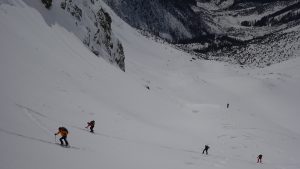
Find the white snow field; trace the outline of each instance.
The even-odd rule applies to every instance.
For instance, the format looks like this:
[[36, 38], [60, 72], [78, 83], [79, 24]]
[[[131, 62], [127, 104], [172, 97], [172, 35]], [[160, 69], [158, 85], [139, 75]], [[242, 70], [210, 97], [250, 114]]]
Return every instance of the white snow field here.
[[[53, 13], [59, 11], [59, 3], [55, 2], [50, 12], [42, 7], [34, 8], [21, 0], [0, 0], [0, 169], [182, 169], [300, 169], [300, 163], [300, 111], [300, 84], [300, 57], [262, 69], [248, 69], [224, 63], [209, 61], [190, 61], [192, 56], [173, 48], [166, 44], [158, 43], [144, 37], [122, 21], [106, 6], [102, 4], [113, 18], [113, 30], [123, 44], [126, 56], [126, 73], [92, 54], [71, 31], [72, 25], [67, 29], [56, 21], [58, 16]], [[64, 148], [57, 145], [54, 134], [59, 126], [65, 126], [69, 131], [68, 140], [72, 148]], [[94, 135], [85, 128], [86, 122], [93, 119], [97, 122]], [[210, 144], [209, 155], [202, 155], [202, 150], [205, 144]], [[263, 153], [263, 164], [256, 164], [256, 156]], [[71, 17], [60, 15], [66, 24]], [[38, 6], [40, 0], [30, 0]], [[227, 103], [231, 104], [227, 110]]]

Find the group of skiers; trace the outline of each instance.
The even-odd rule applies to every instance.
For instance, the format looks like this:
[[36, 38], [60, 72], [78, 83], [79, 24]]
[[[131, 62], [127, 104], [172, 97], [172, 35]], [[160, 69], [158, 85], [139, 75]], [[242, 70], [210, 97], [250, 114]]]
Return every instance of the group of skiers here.
[[[68, 147], [69, 145], [68, 141], [67, 140], [67, 136], [69, 132], [68, 131], [65, 127], [60, 127], [59, 126], [58, 131], [59, 132], [55, 133], [55, 136], [59, 134], [61, 135], [61, 138], [58, 140], [60, 140], [60, 144], [61, 146], [65, 146]], [[93, 133], [94, 133], [94, 131], [95, 121], [93, 120], [89, 122], [87, 122], [87, 126], [85, 128], [91, 127], [90, 128], [90, 132]], [[64, 143], [65, 141], [65, 145]]]
[[[57, 134], [56, 132], [55, 135], [55, 136], [59, 134], [61, 135], [60, 141], [60, 145], [64, 146], [63, 140], [65, 143], [66, 148], [69, 144], [67, 140], [68, 130], [64, 127], [60, 127], [59, 126]], [[94, 133], [94, 131], [95, 121], [93, 120], [89, 122], [87, 122], [87, 126], [84, 128], [90, 128], [90, 132], [93, 133]], [[204, 154], [208, 155], [208, 149], [211, 148], [207, 145], [205, 145], [203, 150], [202, 153], [202, 154], [206, 153]], [[262, 163], [262, 154], [259, 154], [257, 157], [257, 163]], [[229, 107], [229, 104], [226, 106]]]
[[[207, 156], [208, 154], [208, 149], [211, 148], [207, 145], [205, 145], [203, 150], [202, 153], [202, 154], [206, 153]], [[262, 156], [264, 155], [260, 154], [257, 156], [257, 163], [262, 163]]]

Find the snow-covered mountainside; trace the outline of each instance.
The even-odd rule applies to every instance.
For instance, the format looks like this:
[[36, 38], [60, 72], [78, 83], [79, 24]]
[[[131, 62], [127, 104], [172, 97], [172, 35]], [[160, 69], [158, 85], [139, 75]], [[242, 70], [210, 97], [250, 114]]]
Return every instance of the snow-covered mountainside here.
[[224, 46], [217, 48], [213, 49], [212, 52], [207, 52], [204, 56], [214, 60], [218, 60], [243, 65], [248, 65], [259, 67], [264, 67], [269, 66], [273, 64], [282, 62], [292, 58], [300, 57], [300, 24], [296, 25], [291, 28], [282, 30], [260, 37], [245, 41], [239, 44]]
[[198, 1], [198, 8], [208, 8], [214, 16], [214, 22], [215, 22], [222, 26], [224, 34], [212, 41], [195, 41], [192, 43], [180, 44], [179, 46], [187, 51], [195, 52], [198, 57], [208, 59], [223, 61], [244, 65], [248, 65], [262, 67], [268, 66], [272, 64], [281, 62], [293, 58], [298, 57], [300, 48], [299, 29], [300, 22], [299, 17], [299, 2], [294, 0], [286, 1], [275, 0], [273, 1], [254, 1], [235, 1], [225, 9], [219, 7], [215, 1]]
[[39, 0], [24, 0], [25, 3], [39, 10], [47, 22], [50, 26], [57, 22], [76, 35], [95, 55], [103, 58], [109, 62], [116, 65], [125, 72], [125, 57], [122, 45], [111, 30], [111, 18], [107, 12], [100, 7], [98, 0], [91, 1], [81, 0], [56, 0], [52, 2], [52, 6], [48, 10], [44, 8], [42, 2]]
[[[70, 29], [70, 14], [54, 5], [52, 15], [48, 15], [48, 10], [39, 5], [40, 1], [10, 0], [0, 0], [0, 169], [81, 169], [85, 168], [126, 169], [251, 169], [255, 168], [270, 169], [299, 169], [300, 133], [299, 115], [300, 83], [300, 57], [261, 69], [250, 69], [219, 62], [202, 60], [193, 60], [192, 56], [165, 43], [158, 43], [143, 36], [123, 21], [106, 5], [102, 1], [98, 1], [100, 7], [110, 15], [112, 32], [122, 43], [126, 59], [126, 73], [108, 63], [102, 57], [98, 58], [84, 45], [76, 33]], [[66, 148], [57, 145], [59, 137], [54, 135], [60, 125], [69, 129], [68, 141], [72, 147]], [[96, 120], [95, 133], [91, 133], [84, 127], [89, 120]], [[256, 164], [257, 154], [263, 154], [263, 164]], [[209, 145], [208, 155], [201, 154], [205, 144]]]
[[[184, 1], [180, 0], [148, 1], [116, 0], [104, 0], [122, 18], [131, 25], [136, 28], [148, 31], [153, 34], [177, 44], [177, 46], [187, 51], [196, 55], [200, 58], [211, 59], [233, 63], [263, 67], [271, 64], [280, 62], [295, 57], [300, 45], [299, 38], [292, 36], [298, 33], [297, 28], [300, 23], [299, 18], [299, 2], [296, 0], [268, 0], [264, 1], [252, 0], [194, 0]], [[269, 51], [276, 47], [287, 46], [287, 48], [280, 48], [276, 49], [276, 55]], [[259, 46], [259, 50], [252, 51], [254, 46]]]
[[[226, 13], [222, 12], [218, 12], [218, 16], [214, 19], [218, 22], [224, 23], [224, 29], [228, 30], [227, 35], [236, 39], [243, 40], [238, 43], [212, 45], [206, 49], [206, 58], [227, 61], [244, 65], [249, 65], [261, 67], [268, 66], [272, 64], [281, 62], [299, 56], [300, 46], [299, 30], [300, 24], [299, 16], [297, 12], [300, 8], [299, 1], [270, 1], [266, 2], [260, 1], [256, 1], [238, 2], [231, 7]], [[244, 3], [245, 7], [241, 9], [240, 5]]]
[[233, 0], [196, 0], [197, 2], [197, 6], [202, 7], [206, 9], [213, 10], [220, 9], [224, 9], [229, 7], [233, 5], [237, 1]]

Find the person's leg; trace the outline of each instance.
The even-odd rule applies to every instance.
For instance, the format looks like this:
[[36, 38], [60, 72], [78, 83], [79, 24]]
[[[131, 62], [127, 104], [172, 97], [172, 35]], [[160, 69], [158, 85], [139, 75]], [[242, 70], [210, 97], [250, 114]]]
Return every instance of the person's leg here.
[[59, 140], [60, 140], [60, 144], [63, 145], [63, 140], [62, 142], [63, 138], [62, 136]]
[[67, 147], [69, 144], [67, 140], [67, 138], [68, 137], [64, 136], [64, 140], [66, 144]]
[[94, 127], [95, 126], [91, 126], [90, 128], [90, 132], [94, 132], [94, 129], [93, 131]]

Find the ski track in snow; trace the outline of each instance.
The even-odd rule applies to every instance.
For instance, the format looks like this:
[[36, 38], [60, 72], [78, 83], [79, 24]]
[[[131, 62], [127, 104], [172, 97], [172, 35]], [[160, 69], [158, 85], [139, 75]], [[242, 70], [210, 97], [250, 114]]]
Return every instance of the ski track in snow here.
[[[50, 141], [45, 140], [33, 137], [24, 135], [22, 134], [11, 131], [9, 131], [5, 129], [0, 128], [0, 132], [15, 136], [22, 137], [20, 138], [28, 139], [33, 141], [42, 142], [40, 143], [45, 143], [53, 145], [57, 146], [56, 145], [59, 143], [54, 143]], [[68, 148], [76, 150], [84, 150], [84, 151], [87, 149], [77, 147], [75, 146], [71, 146]]]
[[51, 135], [52, 134], [51, 130], [46, 127], [39, 118], [35, 117], [35, 115], [38, 115], [42, 117], [47, 118], [46, 116], [36, 111], [35, 111], [32, 109], [19, 104], [16, 104], [16, 105], [24, 110], [26, 115], [37, 125], [43, 130], [47, 133]]

